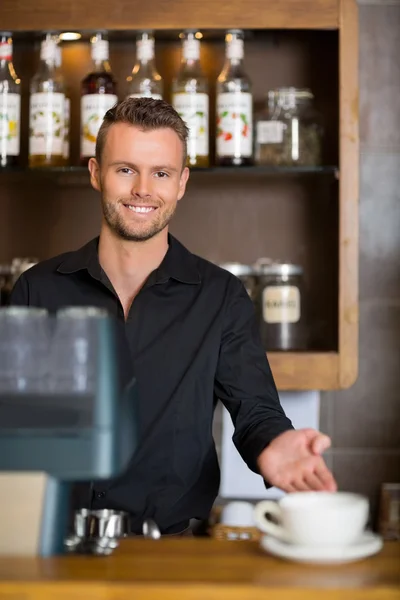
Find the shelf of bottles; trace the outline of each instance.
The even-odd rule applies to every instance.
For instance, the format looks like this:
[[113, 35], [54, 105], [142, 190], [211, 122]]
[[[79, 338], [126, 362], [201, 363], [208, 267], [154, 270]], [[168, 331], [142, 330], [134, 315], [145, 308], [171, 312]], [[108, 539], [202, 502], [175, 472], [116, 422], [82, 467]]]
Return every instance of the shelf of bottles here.
[[[189, 131], [187, 144], [188, 166], [199, 170], [212, 169], [217, 174], [223, 168], [229, 168], [231, 172], [288, 173], [338, 173], [335, 167], [321, 165], [321, 140], [318, 119], [310, 118], [312, 97], [311, 91], [292, 88], [271, 90], [268, 96], [269, 111], [253, 120], [253, 105], [252, 86], [243, 66], [244, 50], [244, 36], [242, 30], [228, 30], [225, 36], [225, 62], [216, 84], [216, 101], [214, 109], [210, 106], [209, 85], [200, 65], [201, 33], [191, 30], [180, 33], [182, 45], [180, 67], [173, 80], [171, 103], [186, 123]], [[60, 41], [58, 35], [46, 33], [41, 43], [39, 68], [30, 83], [29, 128], [29, 169], [66, 169], [70, 166], [70, 98], [62, 73]], [[105, 113], [118, 102], [117, 86], [109, 61], [109, 43], [104, 32], [95, 34], [90, 40], [93, 68], [81, 82], [80, 115], [80, 166], [86, 166], [89, 158], [95, 156], [96, 137]], [[20, 95], [21, 83], [12, 64], [12, 35], [4, 32], [0, 37], [0, 166], [5, 171], [19, 165], [21, 108]], [[137, 98], [146, 97], [163, 100], [164, 84], [155, 64], [155, 39], [151, 31], [137, 33], [136, 46], [136, 63], [128, 78], [128, 97]], [[210, 164], [210, 134], [209, 119], [211, 110], [215, 110], [216, 131], [215, 136], [215, 164]]]

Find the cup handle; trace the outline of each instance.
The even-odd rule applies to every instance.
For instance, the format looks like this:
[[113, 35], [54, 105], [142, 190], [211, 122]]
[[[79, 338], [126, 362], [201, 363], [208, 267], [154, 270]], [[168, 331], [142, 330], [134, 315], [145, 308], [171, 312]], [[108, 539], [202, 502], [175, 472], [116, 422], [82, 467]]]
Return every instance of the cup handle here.
[[273, 523], [267, 518], [266, 513], [275, 516], [280, 523], [282, 519], [282, 511], [280, 507], [276, 502], [267, 500], [257, 504], [254, 510], [254, 518], [257, 525], [261, 531], [286, 542], [290, 541], [289, 537], [282, 525]]

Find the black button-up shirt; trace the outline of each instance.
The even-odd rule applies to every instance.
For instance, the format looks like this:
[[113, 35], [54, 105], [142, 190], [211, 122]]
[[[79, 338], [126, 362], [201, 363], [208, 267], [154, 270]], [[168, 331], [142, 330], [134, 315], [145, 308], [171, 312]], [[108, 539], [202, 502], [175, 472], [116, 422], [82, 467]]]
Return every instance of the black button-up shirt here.
[[125, 323], [122, 304], [98, 261], [98, 239], [93, 240], [78, 251], [67, 253], [43, 262], [24, 273], [17, 282], [10, 303], [47, 308], [51, 313], [66, 305], [103, 307], [116, 317], [125, 330], [127, 352], [137, 379], [139, 400], [139, 448], [127, 473], [113, 481], [95, 485], [93, 507], [126, 510], [132, 515], [132, 531], [140, 531], [143, 519], [150, 517], [155, 519], [163, 532], [171, 532], [183, 527], [192, 518], [206, 518], [219, 491], [219, 469], [212, 433], [213, 412], [217, 399], [221, 400], [230, 412], [235, 426], [234, 443], [250, 468], [257, 472], [257, 457], [273, 438], [292, 427], [290, 420], [284, 414], [259, 335], [253, 305], [242, 283], [230, 273], [207, 261], [192, 254], [170, 235], [169, 248], [159, 268], [152, 272], [133, 302]]

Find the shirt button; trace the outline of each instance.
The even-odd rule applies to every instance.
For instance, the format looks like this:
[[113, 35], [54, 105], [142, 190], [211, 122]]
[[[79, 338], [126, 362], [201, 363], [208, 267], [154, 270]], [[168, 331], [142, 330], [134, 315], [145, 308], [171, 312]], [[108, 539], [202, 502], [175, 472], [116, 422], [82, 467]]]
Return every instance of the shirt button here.
[[105, 493], [104, 491], [100, 491], [102, 492], [98, 492], [96, 495], [97, 498], [100, 499], [104, 498], [106, 494]]

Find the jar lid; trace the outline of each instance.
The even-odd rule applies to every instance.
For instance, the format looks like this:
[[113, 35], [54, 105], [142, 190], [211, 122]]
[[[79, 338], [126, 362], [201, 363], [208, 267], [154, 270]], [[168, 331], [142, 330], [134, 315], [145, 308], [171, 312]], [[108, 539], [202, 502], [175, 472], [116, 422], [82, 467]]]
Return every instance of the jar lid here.
[[255, 270], [252, 266], [236, 262], [232, 262], [228, 263], [225, 263], [218, 265], [222, 268], [228, 271], [237, 277], [255, 274]]
[[268, 94], [279, 96], [289, 96], [287, 95], [293, 96], [298, 99], [306, 98], [310, 98], [310, 99], [314, 98], [314, 95], [309, 88], [284, 87], [280, 87], [269, 91]]
[[302, 266], [289, 263], [279, 263], [275, 262], [270, 264], [260, 265], [259, 268], [259, 273], [263, 275], [277, 275], [285, 277], [299, 275], [303, 275], [303, 270]]

